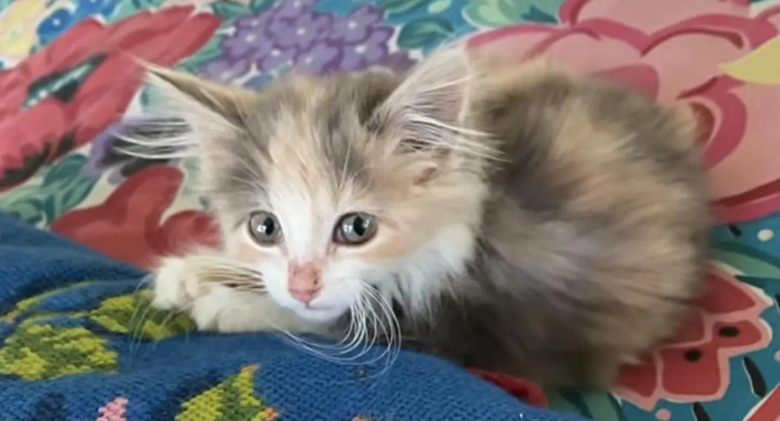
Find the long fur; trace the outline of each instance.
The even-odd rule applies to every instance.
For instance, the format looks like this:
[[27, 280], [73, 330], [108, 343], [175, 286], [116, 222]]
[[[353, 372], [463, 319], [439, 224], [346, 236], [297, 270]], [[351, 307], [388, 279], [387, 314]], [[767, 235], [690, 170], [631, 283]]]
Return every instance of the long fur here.
[[[281, 330], [289, 333], [314, 332], [343, 338], [341, 350], [354, 351], [357, 342], [399, 342], [471, 366], [503, 370], [552, 385], [576, 386], [609, 384], [622, 363], [639, 360], [645, 352], [674, 333], [701, 292], [709, 222], [706, 190], [692, 118], [631, 92], [599, 81], [577, 77], [543, 63], [515, 64], [471, 56], [457, 46], [444, 49], [404, 76], [374, 71], [322, 79], [299, 77], [281, 81], [258, 93], [229, 89], [165, 70], [153, 69], [151, 83], [166, 99], [163, 113], [189, 125], [192, 134], [164, 139], [129, 139], [146, 155], [195, 154], [204, 168], [199, 184], [211, 201], [223, 232], [224, 248], [206, 253], [220, 255], [212, 276], [202, 266], [217, 260], [200, 259], [197, 253], [163, 262], [157, 281], [158, 302], [188, 309], [202, 328], [221, 330]], [[374, 215], [379, 225], [376, 238], [360, 247], [344, 247], [331, 243], [333, 228], [343, 214], [359, 211]], [[309, 308], [294, 300], [287, 290], [288, 267], [295, 262], [315, 262], [322, 271], [322, 290]], [[246, 220], [255, 211], [274, 212], [282, 227], [285, 241], [274, 247], [258, 247], [247, 233]], [[248, 267], [263, 286], [245, 292]], [[233, 265], [240, 282], [222, 281]], [[195, 289], [197, 296], [180, 292]]]

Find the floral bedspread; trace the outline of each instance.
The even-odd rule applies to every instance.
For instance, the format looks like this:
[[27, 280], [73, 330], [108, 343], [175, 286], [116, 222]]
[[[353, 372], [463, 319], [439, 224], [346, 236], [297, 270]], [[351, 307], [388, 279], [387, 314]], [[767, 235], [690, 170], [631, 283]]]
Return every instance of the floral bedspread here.
[[119, 259], [145, 268], [159, 255], [176, 251], [186, 240], [209, 241], [215, 235], [200, 200], [189, 185], [198, 167], [189, 161], [151, 161], [120, 155], [122, 118], [132, 118], [155, 101], [142, 87], [142, 73], [130, 57], [187, 71], [216, 81], [260, 89], [271, 80], [293, 70], [317, 74], [358, 70], [376, 64], [403, 70], [439, 44], [467, 36], [475, 47], [495, 49], [519, 59], [544, 54], [580, 71], [632, 86], [660, 100], [681, 102], [695, 110], [706, 139], [706, 160], [712, 180], [713, 208], [722, 226], [715, 231], [709, 291], [700, 304], [700, 313], [673, 343], [654, 353], [646, 365], [626, 369], [616, 390], [584, 393], [548, 393], [555, 407], [603, 421], [780, 421], [780, 347], [774, 333], [780, 322], [780, 165], [780, 1], [712, 0], [79, 0], [0, 0], [0, 209]]

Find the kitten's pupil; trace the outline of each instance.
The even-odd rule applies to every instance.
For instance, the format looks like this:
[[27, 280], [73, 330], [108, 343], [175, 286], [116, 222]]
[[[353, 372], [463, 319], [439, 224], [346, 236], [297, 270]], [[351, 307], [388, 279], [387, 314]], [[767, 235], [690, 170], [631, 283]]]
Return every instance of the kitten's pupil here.
[[275, 224], [272, 218], [266, 218], [261, 224], [258, 228], [258, 231], [264, 235], [268, 236], [272, 235], [275, 230]]
[[362, 237], [366, 232], [367, 230], [365, 220], [358, 215], [355, 218], [352, 226], [352, 230], [358, 235]]
[[273, 214], [266, 212], [256, 212], [250, 216], [249, 223], [249, 228], [250, 234], [256, 243], [263, 245], [269, 245], [277, 243], [281, 237], [281, 228], [276, 218]]
[[366, 243], [373, 238], [376, 232], [376, 225], [373, 216], [362, 212], [345, 214], [340, 220], [334, 231], [334, 237], [333, 241], [340, 244], [349, 245], [358, 245]]

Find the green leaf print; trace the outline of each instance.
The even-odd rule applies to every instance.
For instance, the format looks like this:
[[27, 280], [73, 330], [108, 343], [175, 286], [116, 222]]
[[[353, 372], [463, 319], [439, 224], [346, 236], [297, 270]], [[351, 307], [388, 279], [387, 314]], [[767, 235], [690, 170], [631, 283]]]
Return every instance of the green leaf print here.
[[152, 10], [158, 9], [164, 4], [166, 0], [131, 0], [127, 1], [120, 1], [116, 12], [109, 21], [111, 23], [130, 17], [139, 13], [139, 11]]
[[15, 332], [6, 339], [0, 351], [0, 374], [17, 376], [29, 381], [52, 379], [70, 375], [97, 372], [114, 372], [117, 362], [117, 353], [108, 348], [107, 341], [83, 327], [62, 327], [45, 324], [40, 324], [33, 320], [27, 320], [18, 326]]
[[[110, 332], [130, 336], [134, 339], [158, 340], [187, 333], [195, 329], [194, 323], [185, 315], [153, 310], [151, 306], [152, 291], [142, 290], [137, 293], [113, 297], [103, 300], [97, 309], [62, 313], [38, 312], [38, 307], [52, 297], [92, 285], [92, 280], [51, 290], [18, 302], [12, 311], [0, 317], [0, 323], [12, 324], [21, 321], [0, 348], [0, 375], [14, 375], [29, 381], [52, 379], [70, 375], [97, 372], [114, 372], [118, 357], [109, 347], [106, 339], [91, 331], [90, 321]], [[51, 324], [50, 320], [67, 320], [76, 325], [63, 327]]]
[[428, 8], [428, 14], [434, 14], [443, 13], [452, 6], [452, 0], [436, 0], [429, 3]]
[[250, 8], [245, 4], [230, 0], [221, 0], [211, 4], [211, 6], [215, 15], [225, 20], [231, 20], [251, 13]]
[[398, 37], [398, 47], [406, 49], [412, 49], [435, 46], [443, 41], [452, 35], [453, 31], [452, 25], [446, 20], [432, 17], [412, 21], [402, 27]]
[[241, 370], [240, 374], [230, 377], [218, 385], [182, 404], [183, 411], [175, 417], [175, 421], [221, 421], [225, 420], [242, 421], [271, 421], [279, 418], [279, 413], [254, 395], [254, 379], [258, 366], [248, 366]]
[[471, 0], [464, 10], [464, 15], [469, 22], [478, 27], [494, 28], [526, 22], [551, 23], [558, 23], [558, 11], [565, 0]]
[[88, 160], [86, 156], [78, 154], [74, 154], [60, 161], [51, 167], [44, 169], [38, 178], [39, 182], [31, 182], [10, 192], [0, 196], [0, 209], [32, 224], [46, 226], [84, 201], [97, 183], [98, 179], [81, 176], [81, 172]]
[[745, 244], [731, 243], [732, 244], [723, 243], [714, 245], [712, 252], [713, 257], [718, 261], [724, 262], [744, 273], [750, 274], [752, 276], [780, 279], [780, 258]]
[[257, 14], [262, 12], [270, 8], [279, 2], [281, 0], [252, 0], [249, 6], [253, 13]]
[[[180, 70], [190, 73], [199, 73], [201, 67], [218, 58], [222, 53], [220, 46], [223, 40], [228, 37], [226, 34], [218, 33], [213, 36], [197, 53], [186, 59], [177, 67]], [[145, 94], [150, 90], [144, 90]]]
[[152, 292], [147, 289], [135, 294], [114, 297], [104, 300], [98, 309], [91, 312], [89, 319], [111, 332], [116, 333], [130, 335], [134, 337], [154, 340], [158, 340], [187, 333], [194, 330], [194, 323], [184, 315], [154, 310], [151, 306]]
[[88, 287], [94, 283], [93, 281], [86, 281], [64, 286], [60, 288], [52, 289], [34, 296], [17, 302], [15, 308], [7, 314], [0, 316], [0, 322], [9, 323], [13, 323], [20, 317], [34, 312], [40, 304], [53, 297], [67, 292]]
[[379, 0], [378, 5], [384, 9], [388, 17], [394, 17], [412, 12], [429, 2], [429, 0]]

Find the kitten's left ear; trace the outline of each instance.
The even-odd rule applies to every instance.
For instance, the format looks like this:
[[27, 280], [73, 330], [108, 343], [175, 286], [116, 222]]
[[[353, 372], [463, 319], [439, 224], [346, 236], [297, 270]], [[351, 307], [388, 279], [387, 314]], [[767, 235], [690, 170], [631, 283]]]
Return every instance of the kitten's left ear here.
[[148, 65], [147, 84], [157, 93], [161, 100], [160, 108], [164, 113], [183, 118], [197, 134], [200, 141], [216, 140], [229, 131], [240, 130], [244, 123], [244, 111], [250, 102], [257, 100], [256, 94], [246, 91], [215, 84], [185, 73]]
[[457, 45], [448, 47], [433, 54], [412, 71], [402, 83], [378, 109], [378, 115], [391, 126], [402, 131], [398, 137], [402, 140], [400, 146], [425, 151], [448, 152], [457, 147], [464, 133], [468, 132], [468, 113], [471, 88], [474, 83], [476, 75], [464, 46]]

